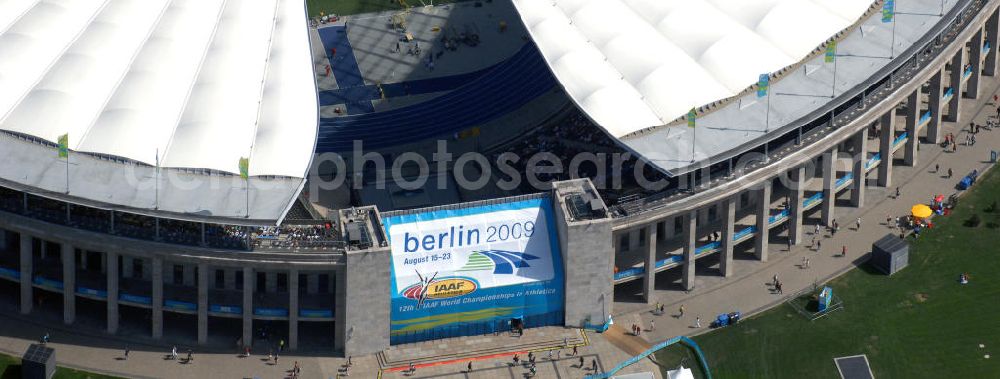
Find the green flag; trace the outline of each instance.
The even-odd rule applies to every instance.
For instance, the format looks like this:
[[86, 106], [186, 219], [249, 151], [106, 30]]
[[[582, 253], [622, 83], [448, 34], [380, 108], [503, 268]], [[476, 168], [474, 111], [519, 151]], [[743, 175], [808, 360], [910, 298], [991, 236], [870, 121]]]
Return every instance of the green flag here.
[[61, 158], [68, 158], [68, 133], [58, 136], [58, 156]]
[[696, 112], [695, 108], [693, 108], [688, 112], [687, 117], [687, 126], [693, 128], [696, 126]]
[[245, 157], [241, 157], [239, 161], [239, 167], [240, 177], [247, 180], [248, 176], [249, 160]]
[[826, 48], [825, 57], [825, 63], [831, 63], [835, 61], [836, 52], [837, 48], [837, 41], [834, 40], [829, 43]]

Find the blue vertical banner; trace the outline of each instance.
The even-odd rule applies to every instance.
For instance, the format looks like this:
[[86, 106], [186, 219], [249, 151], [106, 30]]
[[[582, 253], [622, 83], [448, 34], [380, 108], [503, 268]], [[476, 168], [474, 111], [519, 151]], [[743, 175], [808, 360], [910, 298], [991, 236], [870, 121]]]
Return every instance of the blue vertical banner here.
[[695, 108], [691, 108], [688, 113], [687, 116], [687, 126], [693, 129], [696, 125], [696, 121], [697, 113]]
[[831, 63], [835, 61], [836, 57], [837, 45], [837, 41], [833, 40], [828, 43], [826, 47], [825, 56], [825, 63]]
[[769, 74], [760, 74], [757, 86], [757, 98], [761, 98], [767, 96], [769, 89]]
[[894, 4], [894, 0], [885, 0], [882, 9], [882, 23], [888, 23], [893, 21], [895, 12]]
[[391, 246], [391, 343], [403, 343], [440, 338], [488, 333], [509, 328], [512, 320], [518, 319], [526, 326], [561, 325], [564, 306], [564, 284], [562, 262], [553, 216], [552, 201], [549, 197], [514, 202], [429, 211], [386, 217], [383, 222]]

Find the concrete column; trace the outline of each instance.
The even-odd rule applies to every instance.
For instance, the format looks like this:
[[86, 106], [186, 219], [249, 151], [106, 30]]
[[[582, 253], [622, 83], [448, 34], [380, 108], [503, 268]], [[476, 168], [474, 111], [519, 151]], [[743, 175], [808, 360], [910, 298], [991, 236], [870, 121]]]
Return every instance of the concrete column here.
[[684, 256], [683, 279], [683, 285], [684, 289], [689, 291], [694, 289], [695, 283], [696, 253], [697, 231], [697, 211], [691, 211], [685, 215], [683, 227], [684, 238], [686, 239], [683, 252]]
[[122, 255], [121, 259], [122, 259], [123, 270], [122, 271], [122, 277], [127, 278], [133, 278], [133, 272], [132, 270], [133, 266], [133, 258], [129, 256]]
[[119, 286], [118, 265], [118, 255], [114, 253], [105, 253], [109, 256], [107, 260], [108, 264], [106, 277], [107, 281], [107, 332], [110, 334], [116, 334], [118, 329], [119, 320], [118, 305]]
[[39, 256], [42, 261], [46, 260], [47, 256], [47, 241], [40, 239], [39, 240], [40, 253]]
[[68, 325], [73, 324], [75, 320], [75, 275], [76, 271], [75, 262], [75, 251], [73, 246], [63, 243], [60, 249], [63, 272], [63, 282], [64, 286], [63, 293], [63, 303], [64, 323]]
[[962, 77], [964, 69], [965, 54], [966, 50], [964, 49], [960, 49], [952, 59], [950, 77], [950, 85], [953, 90], [953, 95], [948, 105], [949, 113], [947, 121], [959, 123], [960, 111], [960, 100], [963, 95]]
[[253, 303], [254, 281], [254, 270], [250, 267], [243, 267], [243, 300], [242, 305], [243, 309], [242, 320], [242, 341], [247, 345], [252, 345], [252, 327]]
[[183, 275], [182, 282], [184, 286], [195, 286], [195, 271], [196, 265], [186, 264], [183, 267]]
[[735, 226], [736, 203], [735, 203], [737, 196], [732, 196], [722, 201], [722, 209], [723, 225], [720, 264], [720, 270], [724, 277], [728, 277], [732, 275], [733, 269], [733, 258]]
[[855, 135], [852, 142], [853, 148], [853, 181], [851, 193], [851, 204], [855, 207], [862, 207], [864, 203], [864, 194], [866, 187], [866, 165], [868, 160], [867, 151], [868, 128], [862, 128], [860, 132]]
[[269, 293], [273, 293], [277, 292], [277, 272], [265, 272], [265, 292]]
[[823, 154], [822, 175], [822, 188], [823, 194], [821, 208], [821, 220], [822, 224], [827, 226], [831, 225], [832, 221], [835, 217], [835, 204], [836, 192], [835, 183], [837, 175], [836, 165], [835, 164], [838, 153], [838, 149], [835, 147]]
[[89, 269], [88, 262], [88, 257], [87, 250], [85, 250], [81, 249], [81, 256], [80, 269], [83, 270], [87, 270]]
[[207, 342], [208, 330], [207, 332], [208, 317], [209, 275], [210, 267], [204, 263], [198, 264], [197, 274], [198, 278], [197, 283], [198, 290], [197, 321], [198, 344], [203, 345]]
[[996, 11], [988, 18], [986, 25], [986, 41], [990, 44], [990, 49], [986, 55], [983, 67], [983, 76], [995, 76], [997, 72], [997, 55], [998, 33], [1000, 33], [1000, 15], [1000, 11]]
[[107, 262], [107, 258], [108, 258], [106, 254], [101, 254], [99, 255], [100, 259], [100, 271], [102, 274], [106, 274], [108, 265]]
[[917, 146], [919, 143], [917, 128], [921, 112], [921, 95], [919, 87], [907, 97], [906, 120], [905, 130], [907, 134], [907, 139], [904, 146], [904, 164], [911, 167], [915, 165], [917, 160]]
[[33, 289], [32, 285], [33, 275], [33, 237], [25, 233], [21, 233], [20, 238], [20, 311], [23, 315], [31, 313], [33, 304]]
[[162, 338], [163, 326], [163, 289], [164, 275], [163, 259], [157, 256], [152, 259], [151, 281], [152, 291], [152, 303], [151, 307], [152, 313], [152, 338], [157, 339]]
[[974, 99], [978, 97], [980, 79], [982, 68], [982, 52], [983, 44], [985, 40], [984, 36], [983, 29], [979, 29], [974, 35], [970, 41], [971, 48], [970, 49], [969, 63], [972, 67], [972, 72], [967, 82], [966, 97], [969, 98]]
[[223, 269], [224, 285], [224, 290], [235, 290], [236, 286], [235, 271], [231, 269]]
[[757, 204], [758, 208], [756, 216], [756, 223], [757, 229], [755, 257], [759, 260], [766, 263], [768, 257], [769, 233], [769, 223], [772, 183], [770, 177], [761, 183], [761, 187], [757, 191]]
[[943, 72], [940, 70], [932, 76], [930, 82], [930, 89], [928, 105], [931, 113], [931, 117], [928, 123], [926, 133], [926, 138], [929, 143], [936, 144], [940, 142], [940, 135], [942, 116], [943, 76]]
[[141, 274], [141, 278], [148, 281], [152, 281], [152, 270], [151, 268], [152, 264], [150, 260], [141, 258], [135, 258], [141, 260], [143, 269]]
[[664, 227], [663, 225], [664, 234], [661, 239], [668, 240], [673, 238], [676, 236], [675, 225], [675, 217], [668, 217], [663, 221]]
[[893, 156], [892, 151], [892, 143], [895, 138], [895, 110], [893, 109], [881, 116], [880, 120], [881, 126], [881, 132], [879, 150], [881, 161], [878, 170], [878, 178], [877, 182], [878, 186], [884, 187], [888, 188], [891, 184], [891, 177]]
[[299, 271], [295, 269], [291, 269], [288, 273], [289, 310], [288, 325], [289, 323], [288, 342], [288, 348], [293, 351], [297, 349], [298, 335], [299, 300]]
[[655, 223], [646, 226], [645, 238], [646, 252], [644, 256], [644, 266], [645, 274], [643, 280], [643, 298], [647, 304], [653, 303], [653, 295], [655, 287], [655, 269], [657, 242]]
[[792, 169], [790, 173], [790, 190], [789, 213], [789, 237], [794, 245], [798, 245], [802, 241], [803, 223], [803, 207], [805, 183], [806, 168], [803, 166]]
[[0, 229], [0, 252], [5, 253], [6, 253], [8, 249], [7, 240], [7, 231], [1, 228]]

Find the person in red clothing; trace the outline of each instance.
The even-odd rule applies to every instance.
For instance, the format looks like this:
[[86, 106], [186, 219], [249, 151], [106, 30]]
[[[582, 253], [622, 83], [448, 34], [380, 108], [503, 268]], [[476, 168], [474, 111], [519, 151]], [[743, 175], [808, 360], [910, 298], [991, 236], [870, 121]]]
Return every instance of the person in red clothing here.
[[845, 257], [846, 257], [847, 254], [847, 250], [846, 245], [842, 247], [842, 256]]
[[332, 48], [330, 49], [331, 51], [331, 58], [333, 58], [336, 54], [336, 48]]

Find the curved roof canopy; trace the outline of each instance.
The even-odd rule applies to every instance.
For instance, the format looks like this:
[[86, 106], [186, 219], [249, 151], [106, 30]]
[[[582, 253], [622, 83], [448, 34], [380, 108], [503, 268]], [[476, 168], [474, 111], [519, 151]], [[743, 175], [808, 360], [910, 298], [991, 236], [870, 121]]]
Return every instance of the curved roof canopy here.
[[[296, 195], [311, 161], [317, 126], [317, 103], [303, 0], [0, 0], [0, 129], [35, 137], [53, 143], [66, 133], [70, 151], [125, 158], [163, 169], [194, 169], [238, 175], [240, 158], [249, 156], [249, 176], [287, 182], [275, 196], [286, 201]], [[234, 208], [225, 196], [233, 189], [226, 185], [218, 186], [218, 203], [201, 199], [214, 197], [203, 188], [196, 191], [182, 190], [163, 180], [160, 197], [176, 196], [174, 209], [143, 193], [88, 182], [74, 183], [75, 171], [88, 171], [91, 176], [118, 177], [132, 165], [91, 161], [86, 154], [70, 154], [81, 166], [67, 175], [44, 164], [57, 156], [54, 149], [0, 148], [0, 162], [38, 161], [36, 165], [0, 170], [0, 179], [43, 190], [62, 192], [68, 187], [71, 195], [98, 202], [129, 207], [226, 216], [250, 213], [252, 218], [276, 220], [281, 217], [289, 203]], [[37, 152], [41, 157], [9, 156]], [[196, 209], [185, 203], [200, 203]]]
[[757, 81], [760, 74], [772, 72], [800, 61], [830, 37], [857, 21], [872, 4], [870, 0], [513, 0], [526, 26], [555, 74], [573, 100], [597, 123], [617, 138], [642, 129], [665, 124], [687, 113], [690, 109], [736, 95]]

